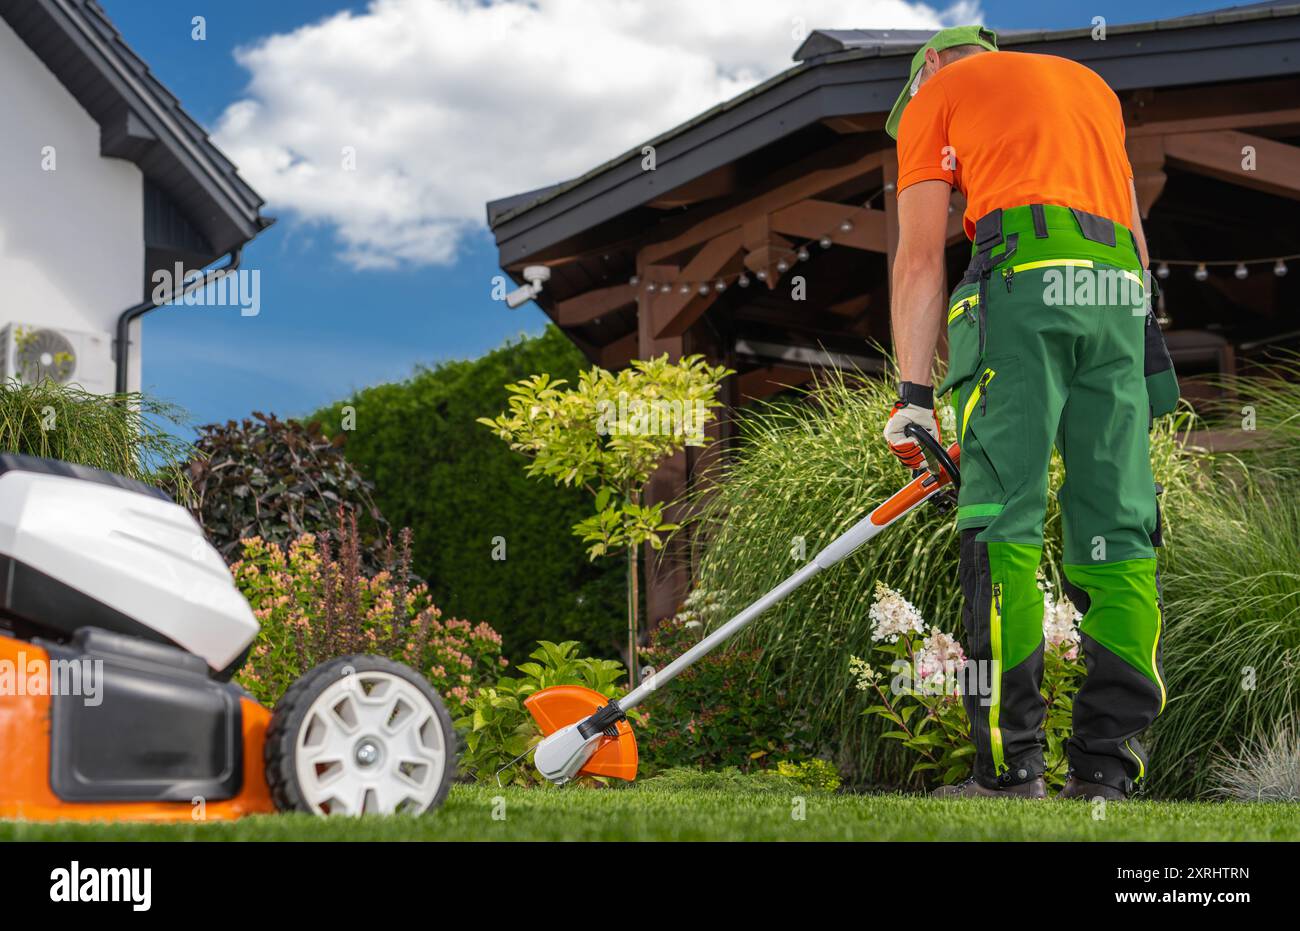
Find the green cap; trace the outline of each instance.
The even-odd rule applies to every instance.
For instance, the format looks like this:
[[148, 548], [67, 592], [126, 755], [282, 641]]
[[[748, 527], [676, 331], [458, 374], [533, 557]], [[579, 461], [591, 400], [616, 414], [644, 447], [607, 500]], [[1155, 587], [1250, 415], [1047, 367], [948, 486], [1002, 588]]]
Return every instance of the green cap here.
[[924, 64], [926, 49], [933, 49], [937, 52], [957, 46], [966, 45], [978, 45], [988, 50], [997, 51], [996, 36], [995, 32], [982, 26], [973, 25], [948, 28], [938, 32], [920, 49], [916, 52], [912, 60], [908, 81], [895, 103], [888, 118], [885, 129], [890, 136], [896, 139], [899, 123], [904, 109], [913, 94], [912, 89], [918, 75]]

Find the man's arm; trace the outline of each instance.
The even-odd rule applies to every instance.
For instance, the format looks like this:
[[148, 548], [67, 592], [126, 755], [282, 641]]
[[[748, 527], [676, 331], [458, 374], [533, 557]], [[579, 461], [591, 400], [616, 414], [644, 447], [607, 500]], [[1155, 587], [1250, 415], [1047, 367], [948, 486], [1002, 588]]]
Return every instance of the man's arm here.
[[946, 294], [944, 251], [951, 186], [945, 181], [927, 180], [909, 186], [898, 194], [899, 242], [893, 270], [891, 294], [891, 311], [893, 342], [901, 380], [929, 386]]
[[1132, 206], [1131, 229], [1135, 238], [1141, 263], [1143, 269], [1149, 268], [1149, 256], [1142, 223], [1140, 210], [1134, 181], [1130, 178], [1130, 186], [1132, 197]]

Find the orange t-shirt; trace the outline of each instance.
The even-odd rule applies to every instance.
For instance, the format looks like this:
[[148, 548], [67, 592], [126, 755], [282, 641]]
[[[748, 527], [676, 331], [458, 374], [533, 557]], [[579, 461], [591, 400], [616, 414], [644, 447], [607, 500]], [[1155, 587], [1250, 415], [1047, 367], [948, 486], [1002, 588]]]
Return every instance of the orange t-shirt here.
[[1125, 131], [1119, 98], [1095, 72], [1072, 60], [1050, 55], [1012, 52], [983, 52], [948, 64], [925, 82], [903, 111], [898, 132], [899, 191], [923, 180], [942, 180], [962, 191], [967, 201], [963, 224], [968, 237], [973, 239], [976, 220], [993, 210], [1037, 203], [1069, 206], [1110, 219], [1126, 227], [1132, 225], [1131, 170], [1125, 147]]

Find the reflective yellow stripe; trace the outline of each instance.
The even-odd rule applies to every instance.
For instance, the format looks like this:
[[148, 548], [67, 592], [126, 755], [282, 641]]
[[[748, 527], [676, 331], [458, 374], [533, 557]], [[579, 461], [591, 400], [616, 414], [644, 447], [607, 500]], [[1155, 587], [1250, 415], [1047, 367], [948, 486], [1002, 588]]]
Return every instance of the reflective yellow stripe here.
[[[1078, 259], [1050, 259], [1019, 264], [1010, 268], [1011, 273], [1018, 273], [1024, 270], [1055, 266], [1067, 266], [1074, 267], [1095, 268], [1094, 260]], [[1120, 269], [1120, 273], [1126, 278], [1132, 281], [1141, 287], [1145, 288], [1145, 284], [1141, 276], [1135, 273]]]
[[1064, 266], [1093, 268], [1095, 263], [1091, 260], [1081, 259], [1049, 259], [1020, 264], [1012, 267], [1011, 272], [1018, 272], [1038, 268], [1056, 266]]
[[1160, 707], [1157, 714], [1163, 713], [1167, 696], [1165, 684], [1161, 678], [1157, 660], [1157, 651], [1163, 623], [1163, 615], [1158, 601], [1157, 604], [1157, 627], [1152, 649], [1151, 662], [1152, 672], [1160, 688], [1161, 698]]
[[993, 668], [991, 677], [992, 683], [989, 717], [990, 740], [995, 774], [999, 775], [1006, 769], [1000, 723], [1001, 662], [1002, 642], [1000, 601], [1002, 593], [1002, 583], [994, 583], [990, 609], [990, 631]]
[[1124, 746], [1137, 762], [1139, 767], [1139, 773], [1136, 781], [1141, 781], [1145, 775], [1145, 769], [1144, 764], [1141, 758], [1131, 747], [1128, 741], [1126, 741]]
[[979, 294], [974, 294], [969, 297], [957, 302], [951, 308], [947, 320], [949, 325], [959, 316], [967, 310], [979, 304]]
[[975, 386], [963, 409], [959, 435], [959, 442], [964, 441], [964, 435], [969, 418], [984, 389], [997, 373], [991, 369], [986, 369]]

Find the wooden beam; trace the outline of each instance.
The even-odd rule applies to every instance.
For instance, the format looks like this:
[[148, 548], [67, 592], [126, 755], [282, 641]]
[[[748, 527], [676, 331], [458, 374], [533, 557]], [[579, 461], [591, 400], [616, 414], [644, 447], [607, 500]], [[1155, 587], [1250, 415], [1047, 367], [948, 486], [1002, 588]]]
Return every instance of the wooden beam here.
[[[828, 234], [835, 244], [872, 252], [885, 253], [887, 246], [884, 212], [827, 201], [807, 199], [771, 213], [770, 224], [774, 231], [805, 239], [816, 239]], [[840, 231], [840, 225], [845, 219], [851, 222], [852, 230], [848, 232]]]
[[808, 171], [788, 181], [732, 207], [700, 221], [674, 237], [647, 245], [642, 249], [644, 260], [650, 265], [743, 226], [747, 222], [795, 203], [815, 196], [830, 188], [867, 174], [880, 167], [884, 153], [880, 150], [863, 153], [843, 164], [837, 164]]
[[1248, 110], [1235, 113], [1150, 122], [1130, 127], [1127, 132], [1128, 139], [1186, 133], [1234, 129], [1259, 129], [1268, 127], [1300, 124], [1300, 108], [1284, 108], [1272, 110], [1252, 112]]
[[846, 115], [826, 118], [821, 121], [823, 125], [840, 134], [851, 134], [883, 130], [888, 115], [884, 113], [871, 113], [867, 114]]
[[615, 286], [591, 290], [570, 299], [558, 301], [555, 306], [555, 321], [561, 326], [576, 326], [591, 322], [605, 314], [634, 303], [636, 299], [636, 288], [628, 283]]
[[1165, 160], [1164, 136], [1128, 137], [1126, 145], [1132, 169], [1140, 216], [1144, 219], [1148, 217], [1150, 210], [1163, 191], [1167, 178], [1164, 168]]
[[886, 231], [887, 276], [892, 282], [892, 270], [897, 251], [899, 232], [897, 197], [898, 168], [896, 150], [891, 149], [884, 153], [883, 166], [885, 227]]
[[774, 365], [768, 365], [737, 375], [737, 391], [741, 398], [751, 400], [761, 400], [771, 396], [788, 387], [796, 387], [806, 383], [814, 377], [814, 372], [811, 367], [797, 367]]
[[717, 298], [718, 293], [711, 288], [702, 295], [694, 286], [712, 281], [741, 252], [742, 236], [739, 229], [708, 242], [681, 270], [680, 280], [691, 285], [693, 289], [684, 294], [679, 289], [647, 295], [646, 309], [651, 315], [653, 335], [657, 338], [679, 336], [697, 320]]
[[725, 196], [733, 192], [739, 187], [737, 166], [733, 163], [721, 167], [659, 196], [648, 202], [647, 206], [663, 209], [679, 208], [707, 200]]
[[827, 313], [848, 318], [855, 321], [868, 311], [872, 297], [868, 294], [858, 294], [828, 305], [825, 309]]
[[[641, 287], [638, 291], [637, 302], [637, 324], [638, 342], [636, 348], [636, 357], [643, 359], [655, 357], [667, 352], [671, 361], [680, 358], [683, 353], [683, 341], [681, 335], [659, 338], [654, 331], [653, 306], [660, 293], [651, 293]], [[637, 274], [643, 282], [647, 280], [647, 270], [653, 267], [645, 263], [639, 252], [637, 263]]]
[[620, 369], [626, 366], [636, 355], [638, 349], [639, 337], [637, 330], [633, 330], [624, 336], [604, 346], [599, 349], [599, 365], [603, 368], [611, 370]]
[[[1300, 148], [1262, 137], [1235, 131], [1222, 131], [1169, 135], [1164, 138], [1165, 153], [1168, 160], [1192, 171], [1278, 196], [1300, 199]], [[1253, 167], [1246, 167], [1245, 147], [1254, 147]]]
[[770, 290], [775, 288], [780, 278], [776, 265], [781, 259], [791, 266], [795, 260], [795, 251], [793, 243], [773, 231], [770, 224], [770, 215], [764, 214], [745, 224], [741, 230], [742, 240], [745, 251], [743, 262], [745, 267], [756, 274]]

